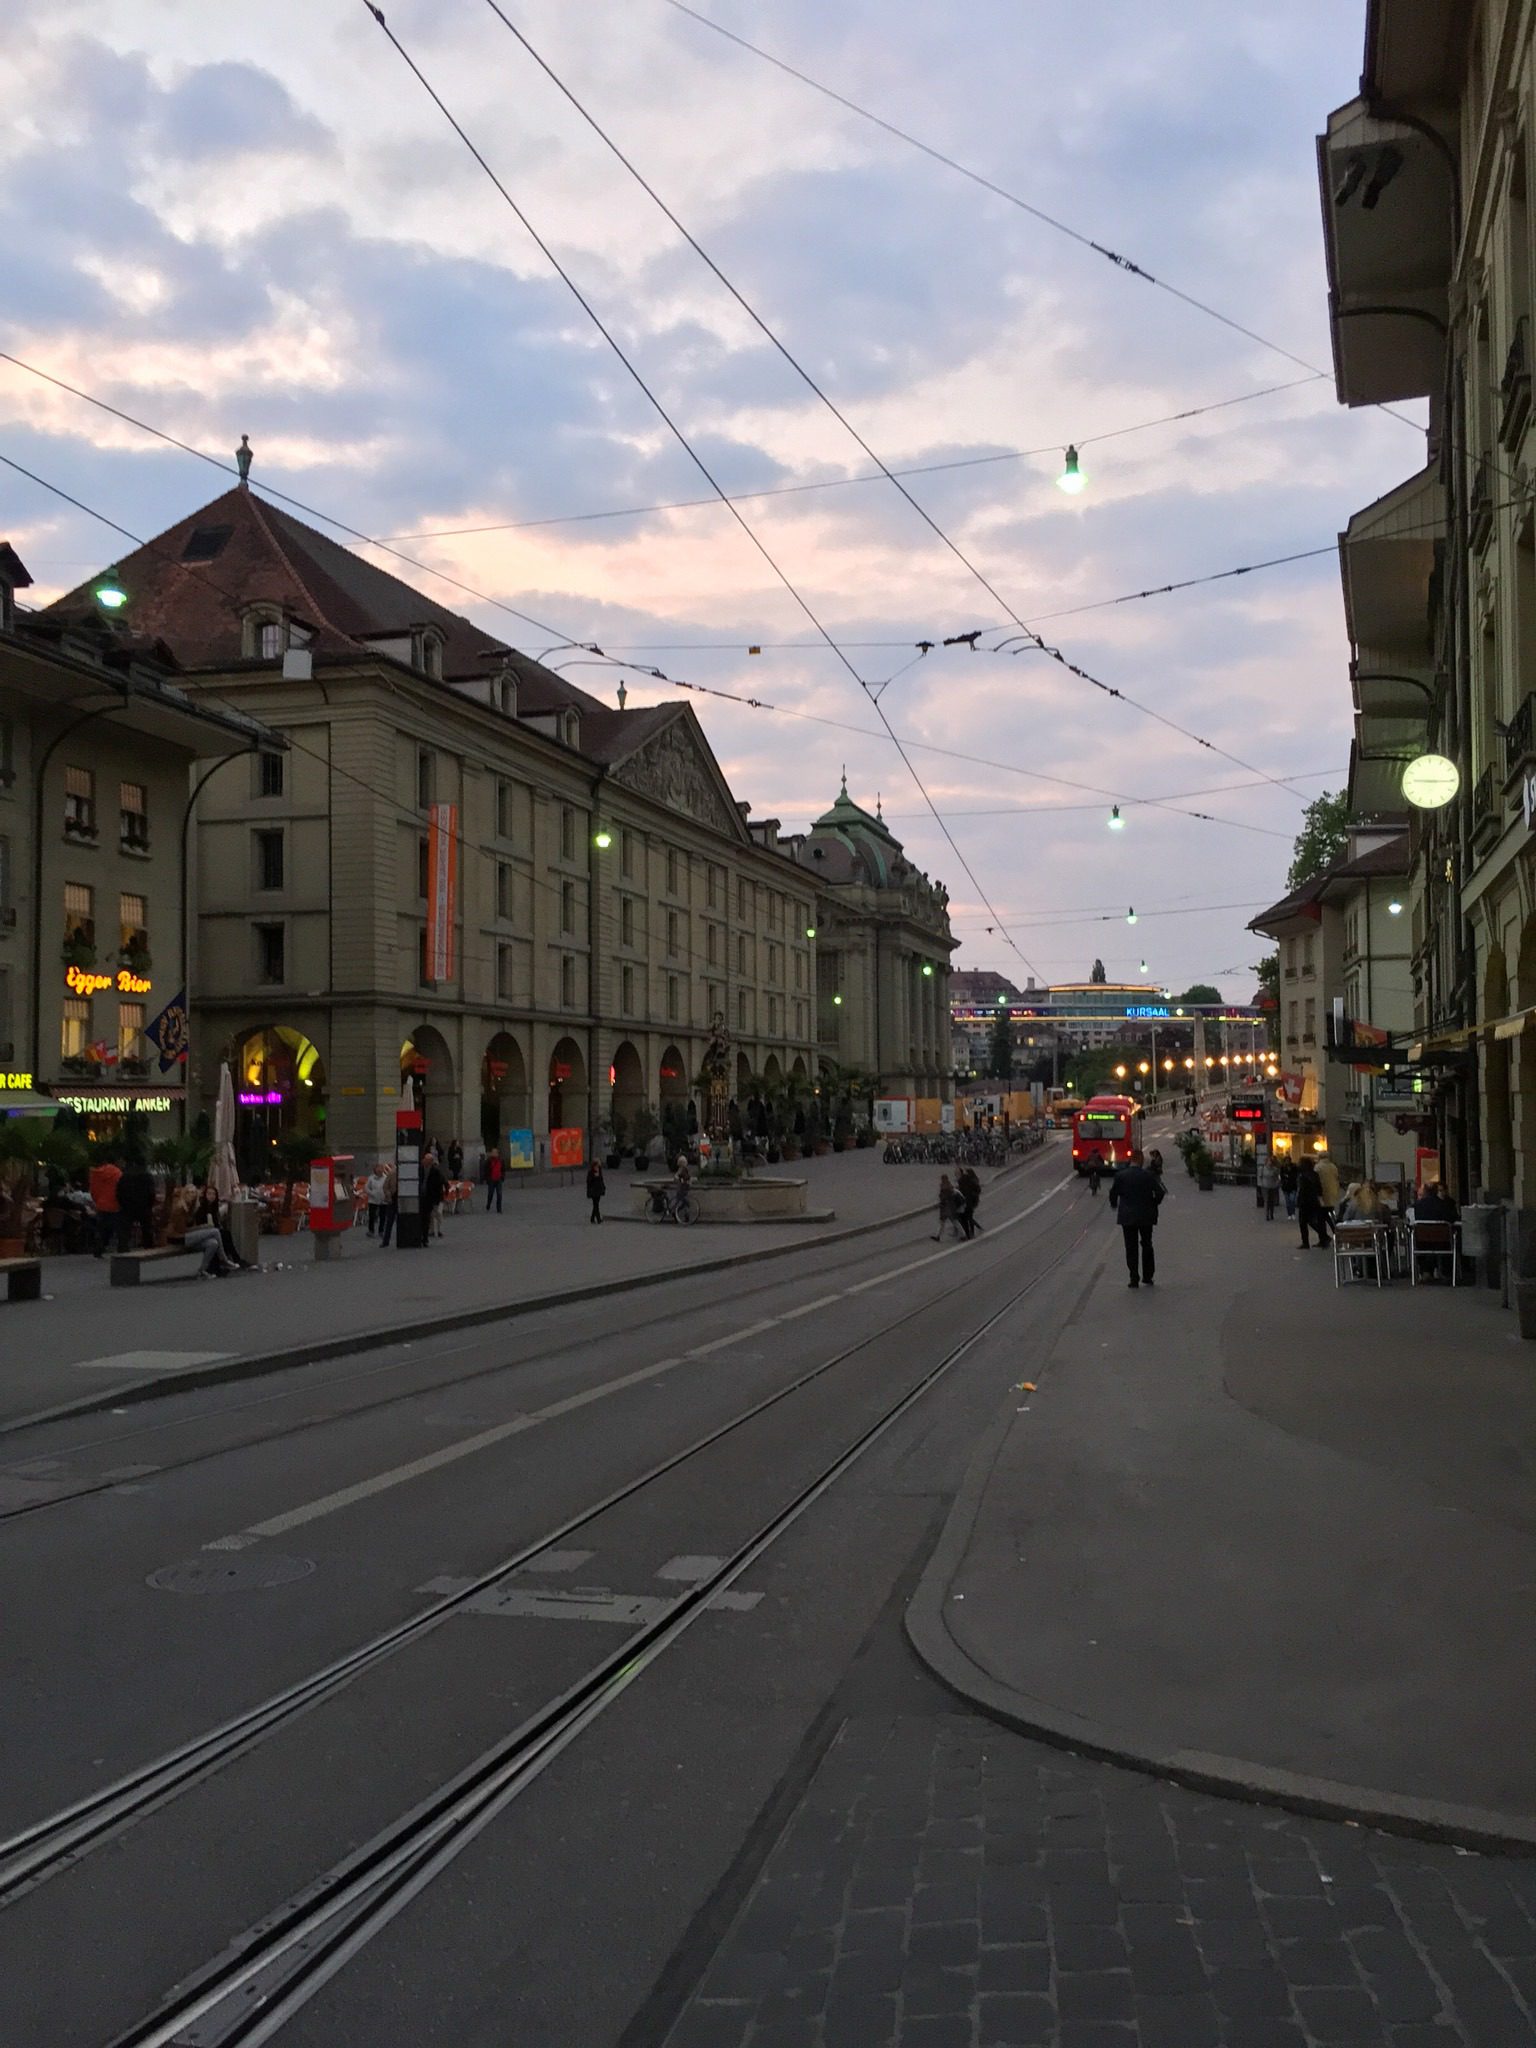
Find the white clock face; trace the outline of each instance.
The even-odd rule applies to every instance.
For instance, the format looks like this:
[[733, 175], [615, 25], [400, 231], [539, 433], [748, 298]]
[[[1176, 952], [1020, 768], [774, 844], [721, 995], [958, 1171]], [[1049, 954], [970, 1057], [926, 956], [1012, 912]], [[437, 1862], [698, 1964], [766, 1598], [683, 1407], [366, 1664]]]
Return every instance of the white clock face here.
[[1407, 764], [1403, 772], [1402, 787], [1404, 798], [1417, 807], [1430, 810], [1440, 808], [1454, 797], [1460, 785], [1460, 772], [1455, 762], [1443, 755], [1425, 754]]

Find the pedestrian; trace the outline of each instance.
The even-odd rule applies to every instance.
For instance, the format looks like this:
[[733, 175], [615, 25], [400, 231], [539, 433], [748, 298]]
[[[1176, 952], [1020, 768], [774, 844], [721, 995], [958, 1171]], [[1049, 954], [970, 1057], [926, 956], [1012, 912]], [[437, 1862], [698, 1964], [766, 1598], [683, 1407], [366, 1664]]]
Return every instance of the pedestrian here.
[[601, 1204], [606, 1194], [606, 1183], [601, 1162], [595, 1158], [588, 1163], [586, 1175], [586, 1195], [590, 1205], [590, 1223], [601, 1224]]
[[965, 1165], [959, 1172], [956, 1179], [957, 1193], [960, 1205], [960, 1221], [965, 1237], [970, 1240], [980, 1227], [977, 1215], [981, 1192], [981, 1184], [973, 1166]]
[[422, 1245], [426, 1245], [434, 1235], [442, 1236], [441, 1213], [447, 1183], [435, 1150], [423, 1161], [420, 1196], [422, 1223]]
[[1257, 1168], [1257, 1184], [1260, 1194], [1266, 1222], [1273, 1220], [1276, 1213], [1280, 1184], [1280, 1173], [1272, 1154], [1267, 1149], [1260, 1153]]
[[448, 1177], [452, 1180], [462, 1179], [463, 1161], [463, 1149], [458, 1139], [453, 1139], [448, 1146], [446, 1161]]
[[116, 1190], [119, 1213], [117, 1236], [117, 1250], [124, 1251], [131, 1248], [133, 1235], [137, 1231], [143, 1248], [152, 1248], [154, 1241], [154, 1213], [157, 1193], [155, 1183], [141, 1155], [131, 1154], [118, 1181]]
[[118, 1191], [123, 1169], [114, 1156], [108, 1154], [91, 1167], [89, 1175], [89, 1193], [97, 1218], [95, 1256], [101, 1257], [111, 1242], [119, 1251], [127, 1248], [126, 1223], [119, 1206]]
[[1297, 1206], [1301, 1248], [1310, 1249], [1309, 1230], [1314, 1232], [1320, 1249], [1329, 1243], [1328, 1215], [1315, 1162], [1309, 1157], [1303, 1159], [1298, 1167]]
[[374, 1236], [382, 1226], [387, 1184], [383, 1162], [376, 1162], [365, 1182], [365, 1196], [367, 1208], [367, 1235]]
[[959, 1201], [948, 1175], [943, 1174], [940, 1181], [938, 1196], [938, 1228], [934, 1235], [934, 1242], [941, 1242], [946, 1224], [952, 1226], [956, 1235], [960, 1235], [959, 1212]]
[[396, 1167], [392, 1162], [385, 1162], [383, 1169], [384, 1186], [379, 1227], [379, 1241], [381, 1248], [389, 1248], [398, 1218], [398, 1181]]
[[1331, 1224], [1340, 1199], [1340, 1181], [1337, 1167], [1325, 1153], [1314, 1158], [1323, 1203]]
[[1159, 1207], [1167, 1192], [1160, 1178], [1144, 1163], [1139, 1149], [1131, 1153], [1130, 1161], [1116, 1173], [1109, 1192], [1110, 1205], [1114, 1208], [1123, 1236], [1130, 1288], [1154, 1284], [1155, 1263], [1153, 1237]]
[[1102, 1159], [1096, 1155], [1089, 1160], [1087, 1175], [1090, 1194], [1095, 1197], [1099, 1194], [1102, 1175]]
[[213, 1228], [218, 1232], [223, 1260], [230, 1270], [252, 1270], [252, 1262], [243, 1259], [235, 1246], [229, 1224], [229, 1205], [222, 1200], [214, 1183], [210, 1179], [201, 1189], [192, 1221], [194, 1228]]
[[1278, 1170], [1279, 1187], [1284, 1203], [1287, 1219], [1294, 1219], [1297, 1211], [1298, 1177], [1296, 1162], [1287, 1154], [1280, 1164]]
[[503, 1213], [503, 1192], [505, 1176], [505, 1165], [498, 1146], [487, 1153], [484, 1167], [486, 1186], [486, 1213], [490, 1213], [493, 1203], [498, 1214]]
[[1147, 1155], [1147, 1165], [1157, 1178], [1162, 1179], [1164, 1170], [1163, 1156], [1158, 1148], [1153, 1148]]

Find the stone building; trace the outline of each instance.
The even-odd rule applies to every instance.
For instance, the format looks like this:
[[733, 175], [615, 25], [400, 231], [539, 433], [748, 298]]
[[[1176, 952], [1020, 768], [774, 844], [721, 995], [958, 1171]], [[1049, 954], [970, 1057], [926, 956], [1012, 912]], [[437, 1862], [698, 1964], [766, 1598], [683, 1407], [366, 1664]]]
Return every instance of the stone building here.
[[0, 1110], [34, 1092], [71, 1102], [100, 1136], [116, 1135], [128, 1111], [137, 1111], [151, 1140], [177, 1135], [185, 1113], [185, 1072], [168, 1029], [165, 1055], [145, 1035], [184, 989], [185, 864], [183, 829], [192, 774], [225, 757], [282, 762], [274, 736], [245, 713], [187, 695], [162, 650], [115, 635], [98, 608], [69, 624], [20, 609], [15, 595], [32, 581], [16, 552], [0, 542]]
[[817, 1041], [823, 1059], [875, 1078], [877, 1093], [931, 1100], [951, 1100], [953, 1068], [950, 1043], [949, 958], [956, 945], [949, 926], [947, 891], [910, 863], [879, 811], [868, 813], [849, 796], [845, 776], [837, 801], [805, 833], [780, 842], [816, 891]]
[[[243, 1167], [257, 1174], [284, 1130], [297, 1129], [362, 1158], [386, 1149], [403, 1091], [423, 1106], [428, 1136], [478, 1146], [529, 1131], [536, 1159], [554, 1131], [579, 1132], [587, 1145], [612, 1115], [686, 1113], [714, 1014], [726, 1018], [737, 1086], [814, 1073], [812, 878], [753, 835], [688, 704], [617, 710], [242, 486], [194, 512], [118, 565], [133, 630], [166, 643], [198, 699], [273, 723], [289, 740], [287, 757], [233, 764], [204, 790], [197, 809], [198, 939], [193, 971], [193, 1094], [211, 1102], [222, 1060], [235, 1062]], [[89, 608], [85, 589], [50, 608], [63, 621]]]
[[[1340, 540], [1356, 721], [1350, 792], [1358, 817], [1395, 812], [1415, 800], [1410, 897], [1416, 1068], [1448, 1179], [1463, 1200], [1480, 1194], [1507, 1209], [1513, 1270], [1536, 1274], [1536, 573], [1536, 450], [1531, 437], [1533, 270], [1531, 195], [1536, 165], [1536, 0], [1377, 0], [1368, 10], [1360, 95], [1330, 115], [1318, 148], [1338, 398], [1349, 406], [1428, 400], [1427, 463], [1353, 521]], [[1426, 755], [1448, 758], [1457, 773], [1437, 788], [1405, 785], [1405, 768]]]

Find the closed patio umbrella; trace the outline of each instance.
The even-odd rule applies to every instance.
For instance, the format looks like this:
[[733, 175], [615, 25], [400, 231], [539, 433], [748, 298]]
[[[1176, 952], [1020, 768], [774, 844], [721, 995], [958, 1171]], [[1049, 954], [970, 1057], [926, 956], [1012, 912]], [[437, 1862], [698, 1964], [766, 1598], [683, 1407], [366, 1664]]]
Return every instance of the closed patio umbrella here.
[[240, 1184], [234, 1152], [235, 1108], [234, 1087], [230, 1068], [227, 1064], [222, 1066], [214, 1129], [214, 1148], [210, 1164], [209, 1176], [221, 1201], [228, 1202], [232, 1200]]

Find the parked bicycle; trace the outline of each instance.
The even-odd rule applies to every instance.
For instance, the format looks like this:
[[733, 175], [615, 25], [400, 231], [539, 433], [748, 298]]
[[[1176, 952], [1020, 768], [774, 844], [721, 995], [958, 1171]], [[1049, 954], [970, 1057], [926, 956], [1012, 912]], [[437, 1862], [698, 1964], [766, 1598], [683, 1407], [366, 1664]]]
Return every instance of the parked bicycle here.
[[669, 1221], [681, 1225], [692, 1225], [698, 1218], [698, 1202], [689, 1188], [669, 1184], [652, 1188], [646, 1215], [650, 1220], [660, 1222]]

